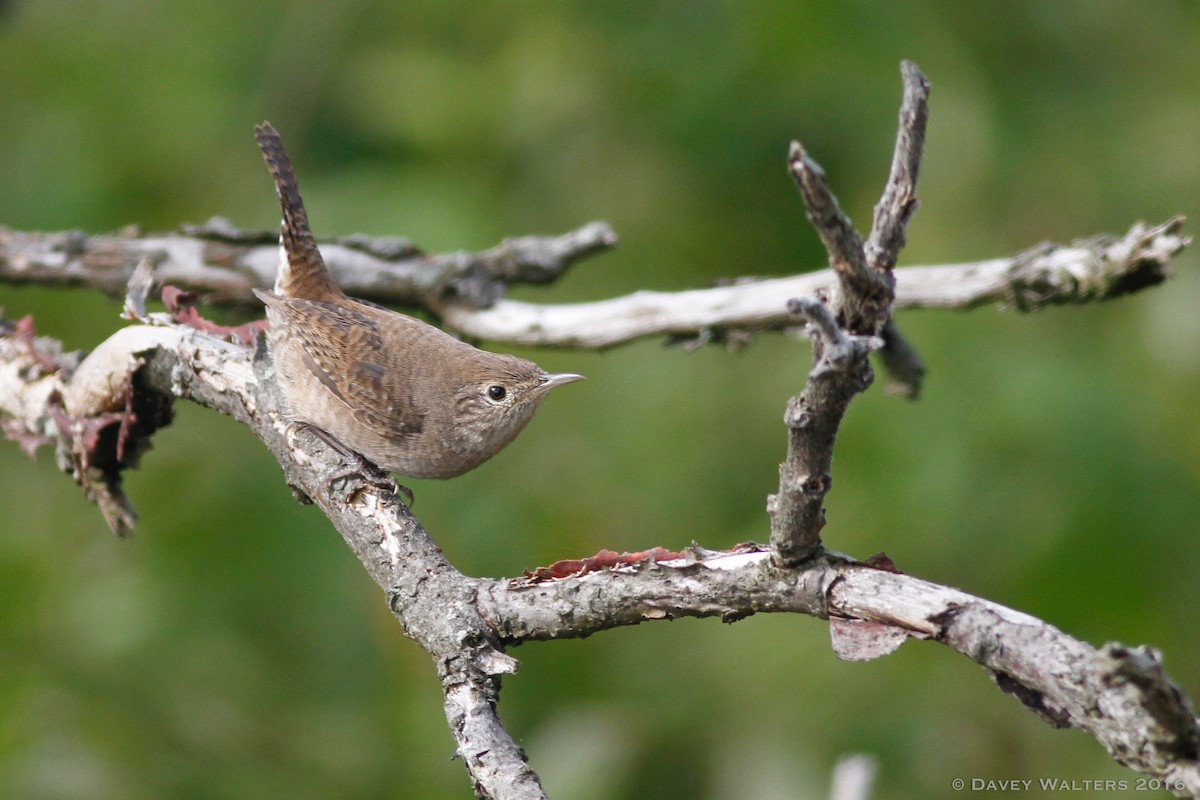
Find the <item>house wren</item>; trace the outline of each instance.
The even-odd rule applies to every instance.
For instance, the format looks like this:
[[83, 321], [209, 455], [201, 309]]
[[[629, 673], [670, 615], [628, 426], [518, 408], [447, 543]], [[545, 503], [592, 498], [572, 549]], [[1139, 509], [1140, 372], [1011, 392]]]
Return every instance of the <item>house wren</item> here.
[[514, 439], [532, 417], [550, 389], [583, 378], [576, 374], [548, 374], [531, 362], [513, 356], [482, 351], [416, 319], [347, 297], [332, 279], [312, 235], [291, 164], [276, 130], [268, 122], [256, 127], [256, 138], [273, 178], [282, 209], [280, 260], [274, 292], [254, 291], [265, 304], [269, 323], [268, 337], [278, 381], [288, 405], [291, 421], [314, 427], [388, 471], [415, 478], [448, 478], [458, 476], [484, 463]]

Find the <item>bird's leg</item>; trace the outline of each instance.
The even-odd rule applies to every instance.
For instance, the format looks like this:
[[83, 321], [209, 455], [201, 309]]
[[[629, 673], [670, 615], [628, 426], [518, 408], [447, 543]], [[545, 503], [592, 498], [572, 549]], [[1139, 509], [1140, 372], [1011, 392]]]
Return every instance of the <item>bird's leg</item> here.
[[327, 489], [337, 480], [357, 475], [370, 484], [384, 491], [388, 491], [404, 498], [407, 506], [412, 507], [414, 500], [413, 492], [407, 487], [400, 484], [394, 477], [385, 474], [374, 464], [359, 453], [347, 447], [326, 430], [310, 423], [297, 421], [292, 423], [292, 430], [307, 429], [345, 460], [343, 465], [324, 474], [320, 478], [322, 486]]

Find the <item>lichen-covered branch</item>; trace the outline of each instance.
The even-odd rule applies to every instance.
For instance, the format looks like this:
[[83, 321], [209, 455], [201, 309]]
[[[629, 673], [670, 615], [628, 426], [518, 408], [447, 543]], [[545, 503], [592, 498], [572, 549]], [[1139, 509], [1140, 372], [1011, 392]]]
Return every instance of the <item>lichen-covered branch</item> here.
[[[105, 381], [98, 370], [75, 390], [97, 398], [129, 378], [140, 392], [191, 399], [249, 424], [276, 457], [289, 484], [324, 510], [385, 596], [406, 633], [433, 656], [444, 689], [446, 716], [478, 793], [495, 798], [544, 798], [536, 776], [496, 715], [497, 677], [515, 671], [517, 664], [504, 650], [521, 642], [583, 637], [615, 627], [687, 616], [717, 617], [729, 622], [757, 613], [797, 613], [829, 619], [836, 652], [844, 658], [874, 657], [895, 647], [871, 650], [851, 633], [863, 627], [899, 644], [907, 637], [939, 641], [982, 665], [1002, 688], [1051, 723], [1079, 728], [1096, 738], [1117, 762], [1165, 781], [1182, 797], [1200, 793], [1200, 729], [1188, 699], [1168, 680], [1154, 651], [1111, 644], [1097, 650], [1030, 616], [956, 590], [824, 552], [799, 567], [780, 567], [765, 549], [749, 545], [727, 553], [694, 548], [673, 559], [652, 559], [555, 578], [476, 579], [455, 571], [405, 506], [370, 482], [352, 479], [325, 487], [321, 478], [338, 459], [317, 436], [292, 431], [278, 412], [278, 398], [266, 362], [256, 362], [250, 349], [183, 326], [137, 325], [125, 329], [98, 348], [116, 371]], [[59, 434], [45, 409], [48, 379], [58, 374], [56, 389], [70, 388], [72, 361], [48, 339], [36, 339], [36, 355], [14, 325], [0, 331], [0, 406], [9, 424], [51, 440]], [[130, 377], [126, 365], [142, 362]]]
[[[1097, 739], [1113, 759], [1141, 773], [1161, 779], [1181, 797], [1200, 794], [1200, 724], [1189, 701], [1164, 674], [1159, 656], [1151, 650], [1110, 644], [1098, 649], [1072, 638], [1039, 619], [961, 591], [825, 553], [800, 568], [779, 568], [766, 551], [745, 548], [735, 553], [695, 553], [670, 561], [645, 561], [624, 569], [603, 570], [554, 580], [522, 579], [481, 583], [479, 598], [483, 613], [508, 644], [584, 636], [619, 626], [690, 616], [717, 617], [730, 621], [755, 613], [794, 612], [830, 619], [834, 647], [843, 658], [876, 657], [911, 638], [939, 641], [984, 667], [1000, 687], [1054, 726], [1079, 728]], [[869, 651], [860, 628], [894, 637], [894, 645], [882, 651]]]
[[[52, 443], [86, 462], [112, 464], [119, 488], [119, 471], [132, 465], [114, 456], [122, 418], [108, 409], [130, 393], [142, 404], [167, 403], [176, 398], [190, 399], [248, 424], [278, 459], [288, 484], [301, 496], [318, 504], [387, 596], [389, 606], [408, 634], [433, 657], [443, 686], [445, 710], [461, 756], [481, 796], [527, 800], [545, 797], [540, 784], [496, 714], [497, 676], [515, 669], [516, 662], [503, 653], [494, 634], [476, 610], [474, 582], [455, 570], [403, 504], [357, 477], [326, 486], [321, 479], [339, 459], [319, 438], [303, 433], [294, 436], [279, 410], [279, 396], [263, 359], [255, 363], [252, 350], [183, 325], [143, 324], [123, 328], [95, 349], [76, 369], [51, 341], [39, 338], [32, 347], [13, 325], [0, 329], [0, 410], [6, 414], [5, 433], [30, 447]], [[55, 395], [68, 397], [64, 412], [55, 413]], [[88, 492], [109, 518], [109, 501]], [[74, 427], [94, 433], [86, 441], [74, 433]], [[132, 511], [120, 496], [129, 514], [125, 524], [132, 525]], [[60, 427], [64, 419], [71, 420], [72, 431]]]
[[245, 234], [220, 221], [165, 237], [29, 234], [0, 229], [0, 280], [81, 283], [123, 293], [136, 264], [125, 312], [140, 323], [123, 329], [82, 358], [35, 334], [30, 320], [0, 325], [0, 405], [4, 434], [29, 453], [47, 444], [117, 533], [124, 533], [135, 519], [120, 482], [157, 428], [169, 423], [174, 400], [189, 399], [246, 423], [273, 453], [297, 498], [320, 506], [380, 588], [405, 632], [434, 658], [449, 726], [478, 796], [520, 800], [545, 798], [539, 779], [497, 716], [499, 678], [518, 667], [506, 649], [524, 642], [583, 637], [610, 628], [684, 616], [738, 619], [757, 613], [790, 612], [828, 619], [834, 651], [848, 661], [882, 657], [912, 638], [937, 641], [983, 665], [998, 686], [1051, 724], [1077, 728], [1093, 736], [1117, 762], [1164, 781], [1179, 796], [1200, 796], [1200, 725], [1188, 698], [1168, 679], [1154, 650], [1110, 644], [1094, 649], [1038, 619], [966, 593], [899, 573], [885, 556], [862, 563], [823, 549], [820, 536], [834, 442], [847, 405], [872, 379], [868, 353], [880, 349], [898, 382], [914, 393], [924, 368], [891, 319], [894, 309], [912, 307], [968, 308], [998, 302], [1024, 310], [1117, 297], [1163, 281], [1169, 260], [1188, 244], [1178, 218], [1156, 227], [1134, 226], [1123, 238], [1099, 237], [1067, 247], [1044, 245], [1009, 259], [966, 265], [893, 269], [914, 210], [929, 86], [915, 66], [905, 62], [900, 126], [889, 178], [865, 242], [841, 212], [817, 163], [796, 143], [788, 159], [811, 221], [829, 250], [830, 271], [670, 294], [646, 292], [595, 303], [555, 306], [514, 303], [500, 297], [508, 283], [552, 281], [577, 259], [613, 245], [612, 231], [597, 223], [561, 237], [512, 239], [486, 253], [426, 257], [405, 241], [352, 237], [321, 245], [340, 285], [363, 298], [427, 306], [457, 331], [479, 338], [536, 345], [602, 347], [650, 335], [721, 338], [720, 332], [806, 326], [815, 350], [805, 386], [787, 405], [788, 456], [780, 468], [780, 490], [770, 498], [771, 546], [744, 545], [728, 553], [692, 548], [562, 562], [513, 581], [470, 578], [456, 570], [370, 465], [348, 477], [327, 441], [286, 420], [269, 361], [192, 313], [182, 313], [177, 292], [166, 316], [147, 312], [144, 300], [153, 279], [209, 290], [218, 300], [249, 301], [249, 289], [272, 282], [276, 256], [274, 235]]
[[[180, 233], [144, 234], [134, 228], [108, 235], [90, 235], [77, 231], [54, 233], [26, 232], [0, 227], [0, 282], [87, 286], [121, 297], [136, 266], [146, 258], [154, 265], [157, 282], [204, 292], [210, 302], [260, 307], [250, 290], [272, 286], [278, 257], [278, 234], [239, 231], [226, 221], [216, 218], [201, 226], [186, 226]], [[427, 255], [405, 239], [354, 236], [320, 242], [321, 251], [338, 284], [351, 296], [411, 307], [426, 307], [451, 298], [470, 307], [487, 307], [501, 297], [509, 284], [551, 282], [584, 257], [612, 248], [617, 238], [607, 223], [594, 222], [560, 236], [524, 236], [507, 239], [487, 251]]]
[[[473, 338], [531, 346], [605, 348], [652, 336], [697, 337], [709, 332], [770, 330], [795, 324], [785, 306], [787, 298], [815, 295], [830, 291], [837, 281], [832, 269], [787, 277], [738, 281], [729, 285], [675, 292], [642, 291], [601, 301], [567, 304], [539, 304], [503, 299], [488, 308], [475, 308], [459, 303], [446, 303], [437, 310], [445, 326]], [[966, 311], [991, 304], [1030, 312], [1053, 306], [1103, 301], [1160, 284], [1169, 276], [1169, 262], [1192, 241], [1182, 233], [1184, 218], [1177, 217], [1159, 225], [1134, 224], [1123, 236], [1105, 234], [1067, 244], [1043, 244], [1009, 257], [967, 263], [895, 268], [895, 310], [929, 308]]]
[[[719, 340], [723, 331], [755, 332], [782, 328], [794, 324], [784, 305], [786, 299], [832, 291], [837, 277], [828, 269], [781, 278], [741, 279], [727, 285], [674, 292], [642, 291], [616, 298], [574, 304], [539, 304], [496, 298], [498, 283], [514, 273], [529, 281], [551, 279], [555, 265], [611, 247], [616, 238], [604, 223], [594, 223], [559, 237], [517, 237], [478, 255], [463, 253], [424, 257], [405, 255], [404, 241], [355, 237], [322, 244], [322, 252], [336, 279], [351, 295], [384, 304], [431, 307], [449, 329], [474, 339], [528, 346], [606, 348], [648, 337]], [[968, 310], [990, 304], [1032, 312], [1049, 306], [1102, 301], [1158, 285], [1169, 275], [1169, 264], [1192, 240], [1182, 233], [1184, 218], [1177, 217], [1156, 226], [1136, 223], [1122, 236], [1104, 234], [1067, 244], [1041, 244], [1013, 256], [979, 262], [895, 268], [895, 310], [926, 308]], [[205, 234], [88, 236], [81, 233], [29, 233], [0, 228], [0, 282], [54, 285], [84, 285], [119, 297], [140, 259], [151, 258], [157, 282], [201, 291], [207, 301], [256, 306], [250, 289], [272, 285], [278, 247], [249, 237], [243, 240], [216, 237], [215, 227], [187, 229]], [[451, 287], [446, 296], [430, 301], [428, 287]]]

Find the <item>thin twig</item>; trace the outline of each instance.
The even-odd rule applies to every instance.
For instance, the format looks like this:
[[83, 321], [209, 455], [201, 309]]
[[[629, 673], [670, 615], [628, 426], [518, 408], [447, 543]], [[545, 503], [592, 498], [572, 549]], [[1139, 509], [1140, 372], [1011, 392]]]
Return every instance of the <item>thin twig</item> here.
[[886, 391], [890, 394], [917, 400], [927, 371], [920, 356], [900, 331], [894, 320], [889, 320], [881, 332], [883, 347], [878, 351], [885, 366], [887, 377]]
[[873, 225], [864, 247], [867, 262], [877, 269], [888, 270], [895, 266], [899, 252], [905, 244], [907, 227], [918, 206], [915, 191], [923, 149], [928, 113], [929, 82], [913, 62], [903, 61], [901, 67], [904, 89], [899, 116], [899, 128], [887, 184], [882, 196], [875, 208]]
[[[918, 207], [916, 187], [923, 150], [928, 113], [929, 82], [912, 61], [904, 61], [901, 65], [904, 89], [899, 116], [899, 127], [887, 183], [881, 199], [875, 208], [872, 229], [864, 246], [864, 253], [868, 263], [886, 274], [891, 283], [894, 301], [894, 278], [891, 272], [906, 241], [907, 227]], [[915, 399], [920, 392], [925, 370], [918, 353], [903, 335], [893, 319], [888, 319], [878, 331], [883, 334], [884, 346], [881, 352], [882, 360], [889, 377], [888, 386], [890, 392]]]
[[836, 312], [851, 332], [873, 334], [889, 312], [892, 295], [891, 281], [885, 273], [871, 266], [866, 259], [861, 238], [829, 189], [823, 169], [807, 153], [797, 140], [790, 144], [788, 156], [789, 170], [804, 200], [807, 218], [816, 230], [827, 251], [830, 265], [837, 277], [841, 294], [835, 293], [831, 300]]

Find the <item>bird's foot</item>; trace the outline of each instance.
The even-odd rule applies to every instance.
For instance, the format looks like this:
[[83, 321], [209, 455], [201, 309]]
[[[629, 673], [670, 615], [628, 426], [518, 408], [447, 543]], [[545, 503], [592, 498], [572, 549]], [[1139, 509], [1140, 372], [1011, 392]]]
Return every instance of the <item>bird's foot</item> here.
[[339, 480], [356, 477], [373, 486], [381, 491], [393, 494], [401, 498], [405, 505], [411, 508], [414, 502], [414, 495], [410, 488], [401, 484], [393, 477], [381, 472], [378, 467], [358, 454], [354, 453], [358, 460], [333, 469], [319, 477], [322, 487], [327, 490], [331, 488], [333, 483]]
[[414, 495], [411, 489], [401, 484], [392, 476], [382, 471], [379, 467], [359, 453], [347, 447], [329, 432], [313, 424], [304, 422], [294, 422], [293, 430], [307, 429], [343, 458], [345, 463], [322, 474], [319, 479], [322, 488], [328, 491], [334, 482], [352, 477], [358, 477], [367, 483], [383, 491], [392, 493], [402, 498], [410, 509], [414, 501]]

